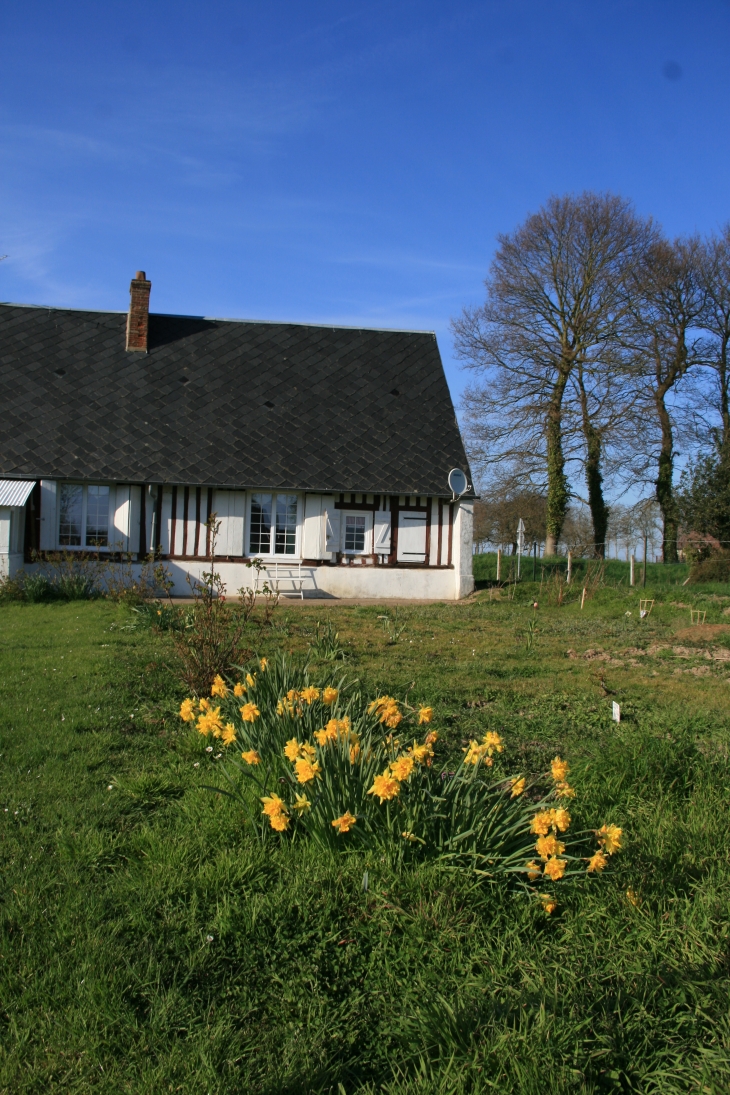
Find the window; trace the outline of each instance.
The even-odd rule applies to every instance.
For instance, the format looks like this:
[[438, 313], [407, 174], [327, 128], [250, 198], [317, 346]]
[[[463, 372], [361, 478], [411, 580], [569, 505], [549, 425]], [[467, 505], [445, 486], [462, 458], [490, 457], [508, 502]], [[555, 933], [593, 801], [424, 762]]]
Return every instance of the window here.
[[251, 499], [249, 541], [249, 550], [251, 555], [296, 555], [298, 495], [253, 493]]
[[272, 495], [252, 494], [251, 507], [250, 536], [250, 553], [253, 555], [270, 554], [271, 512]]
[[372, 551], [372, 538], [373, 514], [369, 512], [349, 513], [343, 511], [341, 524], [342, 550], [347, 554], [366, 554]]
[[365, 516], [348, 514], [346, 517], [345, 536], [345, 552], [364, 552], [365, 548]]
[[59, 514], [59, 533], [58, 540], [60, 546], [97, 548], [109, 546], [109, 515], [110, 487], [103, 485], [84, 485], [64, 483], [60, 485]]

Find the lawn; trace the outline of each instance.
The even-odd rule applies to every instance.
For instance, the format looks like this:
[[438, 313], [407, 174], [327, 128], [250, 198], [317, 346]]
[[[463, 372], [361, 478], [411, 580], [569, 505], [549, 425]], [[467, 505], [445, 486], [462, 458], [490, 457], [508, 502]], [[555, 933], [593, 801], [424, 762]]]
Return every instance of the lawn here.
[[[129, 610], [104, 602], [0, 606], [0, 823], [3, 876], [0, 946], [0, 1093], [30, 1092], [368, 1093], [725, 1092], [730, 1089], [730, 732], [730, 588], [651, 583], [644, 592], [615, 577], [615, 588], [599, 588], [580, 609], [578, 583], [559, 595], [547, 576], [508, 592], [485, 588], [465, 603], [398, 608], [356, 607], [281, 605], [273, 629], [251, 631], [251, 645], [262, 655], [306, 653], [319, 621], [337, 631], [346, 659], [341, 669], [374, 695], [382, 690], [434, 705], [443, 763], [488, 728], [503, 732], [510, 771], [540, 772], [557, 752], [568, 758], [578, 796], [571, 810], [579, 828], [613, 821], [625, 831], [625, 846], [604, 876], [558, 888], [560, 905], [550, 918], [519, 889], [429, 867], [398, 867], [367, 853], [330, 858], [302, 842], [261, 849], [245, 830], [235, 804], [205, 788], [222, 783], [215, 752], [175, 715], [183, 693], [167, 666], [174, 664], [168, 636], [140, 628]], [[639, 619], [639, 595], [655, 600], [649, 617]], [[702, 626], [691, 626], [691, 608], [707, 613]], [[613, 701], [621, 705], [622, 722], [610, 719]], [[315, 677], [333, 668], [316, 662]]]

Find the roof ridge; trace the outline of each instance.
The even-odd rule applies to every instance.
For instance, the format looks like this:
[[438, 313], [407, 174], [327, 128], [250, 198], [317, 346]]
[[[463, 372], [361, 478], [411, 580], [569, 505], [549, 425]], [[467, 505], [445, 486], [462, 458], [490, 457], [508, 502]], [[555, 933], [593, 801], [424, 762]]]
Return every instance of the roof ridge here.
[[[292, 326], [331, 330], [350, 330], [373, 331], [389, 333], [417, 334], [430, 335], [436, 339], [435, 330], [421, 329], [378, 327], [372, 327], [362, 324], [312, 323], [283, 320], [266, 320], [171, 313], [163, 313], [149, 312], [150, 316], [161, 316], [167, 318], [173, 318], [203, 320], [210, 322], [250, 324], [273, 326]], [[128, 315], [127, 311], [107, 309], [77, 308], [6, 301], [0, 301], [0, 306], [51, 311], [57, 311], [113, 315]]]

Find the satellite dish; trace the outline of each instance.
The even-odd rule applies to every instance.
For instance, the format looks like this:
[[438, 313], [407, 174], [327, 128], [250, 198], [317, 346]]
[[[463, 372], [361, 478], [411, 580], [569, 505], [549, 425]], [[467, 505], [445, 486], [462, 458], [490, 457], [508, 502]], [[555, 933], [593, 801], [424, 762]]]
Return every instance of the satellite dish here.
[[455, 498], [461, 496], [467, 491], [469, 486], [467, 478], [464, 472], [459, 468], [454, 468], [449, 472], [448, 479], [448, 484]]

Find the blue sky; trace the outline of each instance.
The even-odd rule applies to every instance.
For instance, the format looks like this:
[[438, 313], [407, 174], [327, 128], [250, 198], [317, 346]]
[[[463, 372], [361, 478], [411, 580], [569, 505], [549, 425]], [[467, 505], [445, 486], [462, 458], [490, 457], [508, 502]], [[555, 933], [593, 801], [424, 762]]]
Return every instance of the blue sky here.
[[197, 2], [154, 0], [94, 3], [26, 2], [4, 6], [0, 19], [3, 61], [0, 79], [0, 255], [0, 300], [124, 311], [130, 278], [139, 267], [151, 277], [153, 311], [436, 330], [453, 392], [457, 398], [465, 377], [452, 358], [448, 322], [464, 304], [478, 302], [498, 232], [509, 231], [552, 192], [611, 189], [633, 199], [640, 212], [653, 214], [670, 234], [712, 231], [730, 218], [730, 62], [730, 4], [727, 0], [590, 2], [586, 0], [452, 0]]

